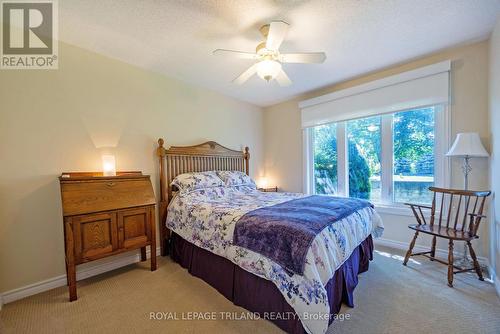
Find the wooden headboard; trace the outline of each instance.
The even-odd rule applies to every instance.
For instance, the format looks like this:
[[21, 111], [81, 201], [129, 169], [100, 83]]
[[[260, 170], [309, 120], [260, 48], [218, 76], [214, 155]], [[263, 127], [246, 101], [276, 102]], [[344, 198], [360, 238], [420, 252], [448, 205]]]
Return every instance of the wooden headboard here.
[[170, 232], [164, 225], [166, 220], [167, 212], [167, 207], [172, 197], [172, 188], [170, 184], [177, 175], [190, 172], [197, 172], [217, 170], [229, 170], [242, 171], [249, 175], [249, 162], [250, 156], [248, 146], [244, 151], [232, 150], [212, 141], [192, 146], [173, 146], [167, 149], [164, 146], [164, 140], [160, 137], [158, 144], [157, 154], [159, 158], [160, 188], [160, 201], [159, 206], [161, 255], [167, 255]]

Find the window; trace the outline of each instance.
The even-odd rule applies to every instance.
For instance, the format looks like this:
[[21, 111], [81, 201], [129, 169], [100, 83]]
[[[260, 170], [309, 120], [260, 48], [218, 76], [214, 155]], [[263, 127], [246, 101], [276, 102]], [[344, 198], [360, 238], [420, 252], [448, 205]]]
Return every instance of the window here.
[[337, 194], [338, 181], [337, 174], [337, 153], [336, 130], [336, 123], [331, 123], [331, 124], [319, 126], [313, 128], [314, 146], [314, 178], [316, 193], [321, 194]]
[[349, 121], [347, 123], [348, 151], [349, 197], [369, 199], [375, 202], [381, 202], [381, 189], [380, 185], [381, 169], [381, 117], [378, 116]]
[[430, 203], [432, 198], [428, 188], [434, 184], [434, 166], [435, 154], [434, 150], [435, 144], [435, 119], [434, 107], [410, 111], [395, 113], [393, 117], [393, 131], [394, 165], [393, 185], [394, 193], [394, 202], [401, 203], [407, 202]]
[[437, 184], [443, 186], [444, 164], [442, 159], [436, 161], [436, 156], [441, 150], [447, 131], [444, 114], [445, 107], [439, 105], [428, 107], [345, 121], [313, 127], [309, 129], [313, 173], [311, 173], [311, 192], [319, 194], [336, 194], [365, 199], [381, 204], [395, 204], [407, 202], [429, 203], [433, 200], [427, 187]]

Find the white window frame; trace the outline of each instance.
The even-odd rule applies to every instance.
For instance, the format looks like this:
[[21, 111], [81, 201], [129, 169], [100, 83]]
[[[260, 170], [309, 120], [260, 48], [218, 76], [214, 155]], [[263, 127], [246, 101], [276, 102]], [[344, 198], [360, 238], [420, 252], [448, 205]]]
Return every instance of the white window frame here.
[[[393, 202], [393, 114], [408, 110], [400, 110], [381, 115], [381, 203], [374, 203], [378, 212], [400, 215], [411, 216], [412, 214], [410, 209], [402, 203]], [[450, 143], [451, 133], [450, 106], [444, 104], [433, 106], [436, 107], [435, 121], [435, 142], [434, 153], [435, 157], [434, 174], [434, 183], [436, 187], [448, 188], [451, 182], [450, 161], [446, 156], [447, 149]], [[348, 187], [348, 155], [347, 144], [346, 121], [336, 122], [338, 167], [337, 174], [338, 178], [337, 189], [339, 196], [348, 196], [349, 192]], [[304, 128], [303, 133], [304, 161], [304, 192], [311, 194], [315, 194], [314, 165], [314, 133], [313, 128]], [[411, 110], [423, 108], [430, 106], [420, 106], [422, 107], [408, 109]]]

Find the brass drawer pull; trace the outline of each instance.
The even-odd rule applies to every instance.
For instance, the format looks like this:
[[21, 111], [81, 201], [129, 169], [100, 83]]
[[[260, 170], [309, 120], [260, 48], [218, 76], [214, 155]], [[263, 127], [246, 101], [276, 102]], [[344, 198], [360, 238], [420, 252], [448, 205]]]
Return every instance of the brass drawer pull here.
[[115, 182], [109, 182], [105, 184], [109, 187], [113, 187], [115, 184]]

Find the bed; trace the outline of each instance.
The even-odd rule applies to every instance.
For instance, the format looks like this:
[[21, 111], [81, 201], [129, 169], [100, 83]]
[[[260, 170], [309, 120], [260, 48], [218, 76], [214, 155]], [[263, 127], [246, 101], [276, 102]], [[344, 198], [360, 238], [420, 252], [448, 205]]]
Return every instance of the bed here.
[[[325, 196], [310, 196], [292, 193], [268, 193], [259, 191], [248, 177], [250, 156], [248, 147], [243, 151], [231, 150], [211, 141], [195, 146], [165, 148], [163, 139], [159, 139], [158, 149], [160, 176], [160, 234], [162, 255], [169, 255], [194, 276], [201, 278], [234, 303], [263, 318], [273, 322], [287, 333], [324, 333], [339, 311], [342, 303], [354, 307], [353, 293], [358, 281], [358, 274], [368, 270], [373, 250], [372, 236], [379, 236], [383, 229], [382, 222], [369, 202]], [[221, 177], [230, 176], [226, 181], [179, 191], [175, 184], [177, 177], [196, 172], [214, 180], [213, 173]], [[316, 231], [301, 230], [302, 221], [321, 220], [327, 213], [337, 216], [335, 222], [316, 226]], [[280, 238], [289, 238], [282, 244], [293, 245], [292, 250], [282, 250]], [[294, 230], [289, 226], [294, 224], [300, 228]], [[242, 176], [231, 180], [232, 174]]]

